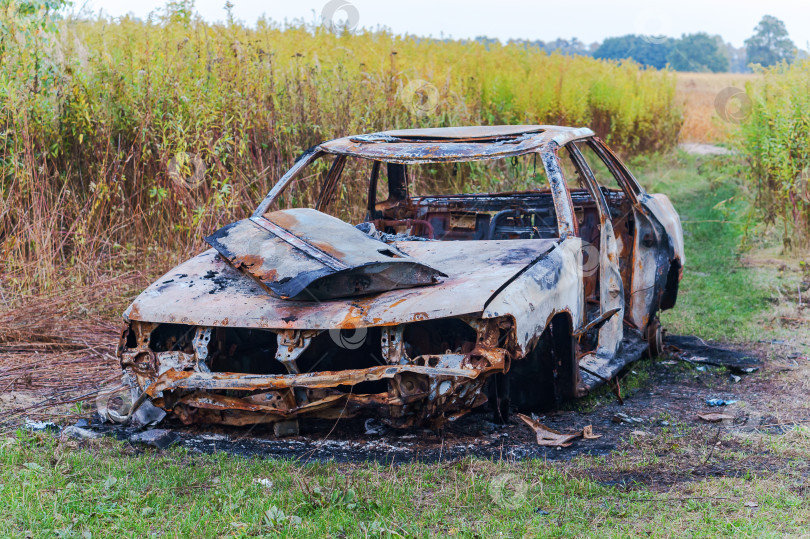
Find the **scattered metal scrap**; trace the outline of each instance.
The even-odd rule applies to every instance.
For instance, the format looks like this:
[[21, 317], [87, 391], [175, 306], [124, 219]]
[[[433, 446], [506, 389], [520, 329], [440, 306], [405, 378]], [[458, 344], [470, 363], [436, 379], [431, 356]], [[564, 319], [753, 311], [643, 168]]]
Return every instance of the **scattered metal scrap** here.
[[541, 446], [556, 447], [568, 447], [572, 445], [573, 440], [581, 437], [586, 440], [591, 440], [601, 438], [601, 435], [594, 435], [592, 425], [588, 425], [578, 432], [564, 434], [543, 425], [537, 420], [523, 414], [518, 413], [517, 417], [521, 420], [534, 431], [537, 437], [537, 444]]

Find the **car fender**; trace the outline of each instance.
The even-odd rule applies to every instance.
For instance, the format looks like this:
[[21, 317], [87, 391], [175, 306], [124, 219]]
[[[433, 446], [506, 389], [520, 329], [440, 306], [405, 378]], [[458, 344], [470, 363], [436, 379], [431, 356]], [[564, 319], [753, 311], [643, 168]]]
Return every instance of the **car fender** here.
[[582, 266], [583, 258], [581, 238], [571, 237], [562, 241], [544, 256], [534, 262], [499, 291], [488, 301], [483, 314], [484, 318], [509, 316], [514, 320], [516, 344], [518, 354], [524, 357], [533, 348], [554, 315], [566, 311], [571, 317], [574, 329], [578, 329], [584, 322], [584, 298]]

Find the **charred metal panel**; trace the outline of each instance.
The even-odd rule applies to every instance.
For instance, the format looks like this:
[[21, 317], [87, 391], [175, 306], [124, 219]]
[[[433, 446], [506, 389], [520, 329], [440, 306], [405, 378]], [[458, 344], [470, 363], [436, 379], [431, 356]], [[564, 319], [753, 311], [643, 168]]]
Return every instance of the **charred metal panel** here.
[[397, 366], [382, 366], [365, 369], [354, 369], [341, 371], [280, 375], [248, 375], [240, 373], [204, 373], [170, 370], [163, 374], [151, 384], [147, 390], [148, 395], [155, 396], [160, 392], [172, 389], [241, 390], [304, 388], [325, 388], [343, 385], [355, 385], [363, 382], [388, 379], [402, 373], [412, 373], [433, 376], [459, 377], [472, 379], [478, 376], [479, 371], [471, 369], [446, 367], [442, 366], [434, 367], [411, 365], [401, 365]]
[[381, 134], [396, 138], [422, 140], [426, 139], [485, 140], [518, 135], [539, 133], [548, 130], [548, 126], [528, 125], [502, 125], [498, 126], [471, 126], [391, 130], [385, 131]]
[[149, 286], [125, 312], [126, 319], [192, 325], [279, 329], [331, 329], [364, 327], [376, 325], [394, 325], [406, 322], [481, 312], [490, 296], [529, 263], [553, 247], [555, 240], [506, 240], [502, 241], [437, 242], [404, 241], [393, 244], [402, 252], [448, 275], [440, 284], [426, 287], [395, 290], [362, 298], [332, 300], [320, 303], [279, 299], [267, 294], [257, 281], [234, 268], [212, 249], [185, 262]]
[[[566, 186], [565, 181], [556, 156], [554, 152], [543, 152], [542, 157], [543, 163], [548, 177], [557, 216], [557, 221], [560, 237], [565, 238], [578, 235], [577, 224], [573, 210], [573, 202]], [[552, 151], [556, 151], [555, 147]]]
[[543, 145], [541, 137], [527, 137], [519, 140], [499, 143], [461, 142], [399, 142], [376, 143], [370, 142], [356, 142], [351, 140], [338, 146], [331, 143], [324, 143], [323, 148], [328, 152], [334, 148], [334, 153], [356, 156], [368, 159], [407, 164], [411, 164], [423, 162], [444, 162], [481, 160], [501, 158], [529, 152]]
[[631, 321], [640, 330], [646, 329], [648, 324], [659, 309], [661, 300], [666, 287], [670, 264], [674, 260], [673, 241], [663, 224], [647, 209], [647, 204], [655, 200], [645, 193], [634, 210], [636, 226], [633, 267], [629, 311]]
[[[172, 412], [186, 423], [223, 423], [232, 425], [278, 421], [299, 416], [328, 417], [348, 417], [363, 409], [371, 409], [396, 427], [424, 423], [438, 426], [461, 415], [485, 401], [481, 391], [489, 375], [508, 369], [508, 352], [501, 345], [509, 346], [512, 340], [499, 338], [502, 332], [511, 328], [511, 322], [504, 319], [475, 321], [472, 326], [460, 320], [436, 321], [434, 327], [421, 326], [421, 331], [434, 334], [416, 341], [438, 343], [445, 340], [444, 327], [449, 323], [464, 343], [457, 351], [438, 354], [423, 353], [409, 358], [401, 349], [398, 364], [384, 364], [361, 368], [299, 372], [294, 367], [290, 373], [253, 374], [242, 372], [210, 372], [189, 361], [181, 364], [176, 361], [176, 352], [155, 350], [167, 347], [159, 338], [147, 346], [142, 339], [123, 342], [119, 353], [124, 367], [144, 393], [155, 405]], [[311, 332], [279, 332], [279, 352], [288, 345], [293, 350], [306, 348]], [[149, 336], [156, 327], [151, 324], [134, 322], [130, 331]], [[371, 387], [388, 390], [383, 392], [363, 393]], [[397, 344], [381, 338], [382, 343]], [[283, 362], [290, 357], [275, 358]]]
[[488, 127], [437, 128], [431, 129], [388, 131], [368, 135], [352, 136], [323, 143], [320, 148], [327, 152], [342, 155], [348, 155], [387, 162], [404, 163], [470, 161], [502, 158], [537, 151], [552, 141], [560, 145], [574, 139], [593, 135], [592, 131], [583, 127], [577, 129], [553, 126], [494, 126]]
[[678, 260], [682, 268], [685, 264], [684, 242], [681, 222], [678, 214], [668, 197], [662, 194], [651, 194], [644, 198], [642, 203], [656, 218], [664, 227], [667, 233], [673, 252], [674, 260]]
[[616, 353], [610, 356], [601, 355], [597, 353], [589, 353], [580, 358], [578, 364], [581, 379], [580, 391], [584, 394], [614, 378], [621, 370], [631, 363], [638, 360], [646, 349], [647, 345], [640, 332], [631, 328], [627, 328]]
[[347, 223], [312, 209], [303, 208], [278, 211], [229, 224], [205, 239], [228, 261], [254, 278], [277, 297], [304, 300], [320, 300], [377, 293], [397, 289], [434, 284], [447, 275], [408, 256], [397, 249], [369, 236]]

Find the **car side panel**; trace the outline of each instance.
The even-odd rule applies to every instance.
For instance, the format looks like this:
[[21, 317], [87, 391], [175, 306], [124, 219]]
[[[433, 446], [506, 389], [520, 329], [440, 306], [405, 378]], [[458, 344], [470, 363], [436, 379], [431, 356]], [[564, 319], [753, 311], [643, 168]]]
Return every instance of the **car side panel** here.
[[655, 205], [655, 198], [643, 193], [634, 211], [636, 226], [630, 304], [630, 319], [637, 328], [643, 331], [660, 308], [661, 300], [665, 290], [670, 266], [674, 258], [673, 241], [667, 230], [651, 210], [649, 205]]

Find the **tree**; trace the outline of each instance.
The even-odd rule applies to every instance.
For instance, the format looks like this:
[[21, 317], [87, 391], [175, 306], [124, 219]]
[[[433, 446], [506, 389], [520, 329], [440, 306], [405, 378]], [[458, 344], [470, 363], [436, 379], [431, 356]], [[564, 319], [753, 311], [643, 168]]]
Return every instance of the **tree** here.
[[676, 41], [668, 56], [669, 63], [674, 70], [681, 71], [704, 72], [727, 72], [729, 68], [729, 60], [725, 53], [723, 41], [719, 36], [711, 36], [706, 33], [697, 33], [689, 35], [683, 35], [681, 39]]
[[610, 59], [614, 60], [631, 59], [641, 64], [661, 69], [667, 66], [669, 52], [673, 49], [675, 40], [669, 38], [663, 41], [646, 39], [641, 36], [631, 34], [627, 36], [606, 38], [602, 44], [593, 53], [594, 58], [601, 59]]
[[783, 61], [791, 61], [796, 55], [796, 46], [788, 36], [787, 30], [783, 22], [775, 17], [766, 14], [755, 28], [755, 34], [745, 42], [748, 59], [750, 63], [760, 64], [767, 67]]
[[565, 55], [573, 56], [574, 55], [589, 55], [589, 52], [582, 41], [575, 37], [570, 40], [559, 38], [553, 42], [548, 42], [541, 46], [546, 52], [551, 53], [556, 52]]
[[515, 39], [510, 39], [507, 43], [527, 48], [531, 47], [543, 50], [550, 54], [555, 52], [561, 54], [571, 56], [575, 55], [590, 56], [592, 52], [578, 38], [574, 37], [570, 41], [562, 38], [559, 38], [554, 41], [546, 42], [539, 40], [532, 40], [534, 41]]

